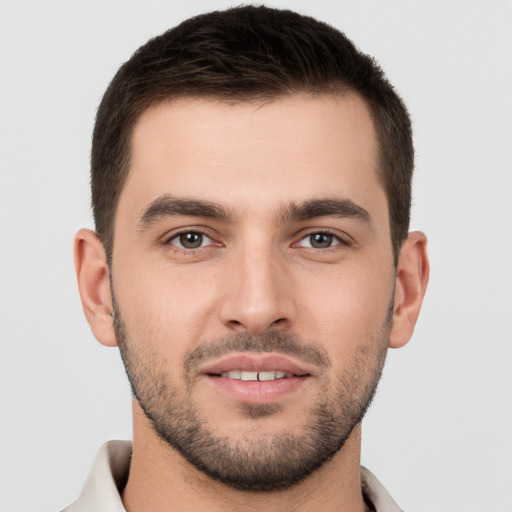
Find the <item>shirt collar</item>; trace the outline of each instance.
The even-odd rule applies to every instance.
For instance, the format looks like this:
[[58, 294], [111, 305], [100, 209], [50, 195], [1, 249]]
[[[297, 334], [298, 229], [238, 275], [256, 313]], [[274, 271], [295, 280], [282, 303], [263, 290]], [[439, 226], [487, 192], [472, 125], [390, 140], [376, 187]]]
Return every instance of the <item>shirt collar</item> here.
[[[110, 441], [102, 446], [97, 455], [92, 468], [77, 501], [62, 511], [65, 512], [89, 512], [93, 510], [101, 510], [107, 512], [126, 512], [122, 502], [120, 493], [126, 484], [129, 472], [132, 450], [132, 444], [128, 441]], [[377, 512], [403, 512], [375, 476], [366, 467], [361, 467], [362, 490], [366, 501]]]

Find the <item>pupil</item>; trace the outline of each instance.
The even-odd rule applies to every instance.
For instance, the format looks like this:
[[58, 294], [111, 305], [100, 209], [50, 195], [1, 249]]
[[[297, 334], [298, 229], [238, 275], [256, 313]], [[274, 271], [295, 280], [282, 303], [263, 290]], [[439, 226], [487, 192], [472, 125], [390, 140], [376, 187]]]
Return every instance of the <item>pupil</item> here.
[[310, 238], [311, 245], [316, 248], [326, 248], [331, 246], [332, 244], [332, 235], [324, 234], [321, 233], [313, 235]]
[[188, 233], [180, 235], [180, 242], [184, 248], [197, 248], [201, 246], [203, 239], [202, 241], [203, 236], [199, 233]]

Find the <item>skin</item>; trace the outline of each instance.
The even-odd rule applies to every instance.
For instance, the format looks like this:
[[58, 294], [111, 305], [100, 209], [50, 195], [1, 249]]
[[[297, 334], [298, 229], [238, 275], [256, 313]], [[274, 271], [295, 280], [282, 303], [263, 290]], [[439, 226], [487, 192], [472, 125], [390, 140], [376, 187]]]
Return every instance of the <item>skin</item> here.
[[[117, 207], [111, 277], [102, 245], [92, 231], [80, 230], [75, 239], [75, 263], [84, 310], [96, 338], [106, 346], [118, 345], [112, 319], [111, 278], [119, 311], [132, 348], [157, 359], [168, 385], [192, 402], [215, 435], [228, 435], [232, 442], [243, 447], [254, 436], [267, 439], [284, 432], [301, 436], [309, 414], [322, 395], [334, 391], [339, 375], [357, 376], [364, 387], [375, 377], [360, 374], [356, 361], [363, 356], [369, 364], [389, 347], [402, 347], [411, 337], [429, 278], [425, 235], [413, 232], [403, 244], [396, 270], [393, 264], [387, 200], [377, 173], [378, 158], [375, 131], [367, 106], [354, 92], [342, 96], [288, 96], [264, 104], [252, 102], [232, 104], [204, 99], [188, 99], [159, 104], [143, 113], [133, 132], [131, 170]], [[341, 450], [307, 478], [289, 489], [260, 493], [235, 490], [206, 476], [160, 439], [134, 399], [134, 442], [130, 477], [122, 498], [128, 511], [246, 510], [261, 507], [269, 511], [285, 510], [366, 511], [359, 478], [360, 424], [355, 427]], [[192, 383], [188, 389], [182, 363], [196, 346], [237, 333], [259, 336], [271, 332], [291, 333], [316, 346], [328, 358], [329, 366], [306, 366], [312, 375], [298, 389], [269, 402], [279, 406], [279, 412], [255, 418], [240, 406], [240, 401], [216, 388], [201, 372], [189, 375]], [[229, 213], [229, 219], [190, 215], [143, 215], [161, 196], [212, 202]], [[331, 214], [302, 219], [282, 215], [290, 205], [332, 199], [349, 201], [366, 212], [368, 217]], [[180, 247], [179, 234], [199, 231], [207, 236], [196, 250]], [[311, 247], [311, 234], [325, 233], [333, 236], [330, 248]]]

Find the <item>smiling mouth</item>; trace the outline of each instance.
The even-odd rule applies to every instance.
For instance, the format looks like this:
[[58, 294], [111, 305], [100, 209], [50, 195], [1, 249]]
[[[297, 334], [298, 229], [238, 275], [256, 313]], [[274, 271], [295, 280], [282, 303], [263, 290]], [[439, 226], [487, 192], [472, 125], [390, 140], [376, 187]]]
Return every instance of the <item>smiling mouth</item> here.
[[297, 361], [290, 357], [274, 353], [234, 353], [210, 363], [199, 372], [214, 389], [238, 403], [266, 404], [275, 403], [293, 394], [315, 376], [315, 366], [311, 364]]
[[283, 371], [254, 371], [232, 370], [218, 374], [209, 374], [214, 377], [228, 378], [242, 381], [255, 382], [265, 382], [296, 377], [304, 377], [309, 376], [309, 374], [297, 375]]
[[306, 383], [312, 375], [308, 373], [301, 373], [297, 374], [280, 370], [266, 370], [257, 371], [247, 370], [229, 370], [218, 373], [206, 373], [206, 376], [211, 384], [219, 391], [240, 403], [255, 404], [265, 404], [276, 403], [283, 398], [299, 389], [302, 385]]

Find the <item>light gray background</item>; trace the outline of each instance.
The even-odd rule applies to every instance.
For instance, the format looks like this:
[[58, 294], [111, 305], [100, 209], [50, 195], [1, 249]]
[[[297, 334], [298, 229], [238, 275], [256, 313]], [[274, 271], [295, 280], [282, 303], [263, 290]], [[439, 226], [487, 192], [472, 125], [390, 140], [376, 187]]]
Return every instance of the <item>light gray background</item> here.
[[[345, 31], [362, 49], [376, 57], [409, 106], [414, 122], [417, 153], [413, 226], [429, 234], [432, 274], [422, 314], [411, 344], [391, 353], [378, 396], [365, 422], [362, 461], [377, 474], [404, 509], [414, 511], [512, 512], [512, 166], [511, 93], [512, 3], [508, 1], [343, 1], [279, 0], [266, 2], [311, 14]], [[142, 43], [193, 14], [234, 4], [230, 1], [126, 1], [0, 1], [0, 511], [55, 511], [76, 498], [100, 443], [112, 438], [131, 437], [130, 393], [116, 349], [103, 348], [94, 340], [84, 319], [75, 284], [71, 250], [73, 234], [80, 226], [92, 227], [89, 210], [88, 157], [93, 118], [102, 93], [119, 65]]]

